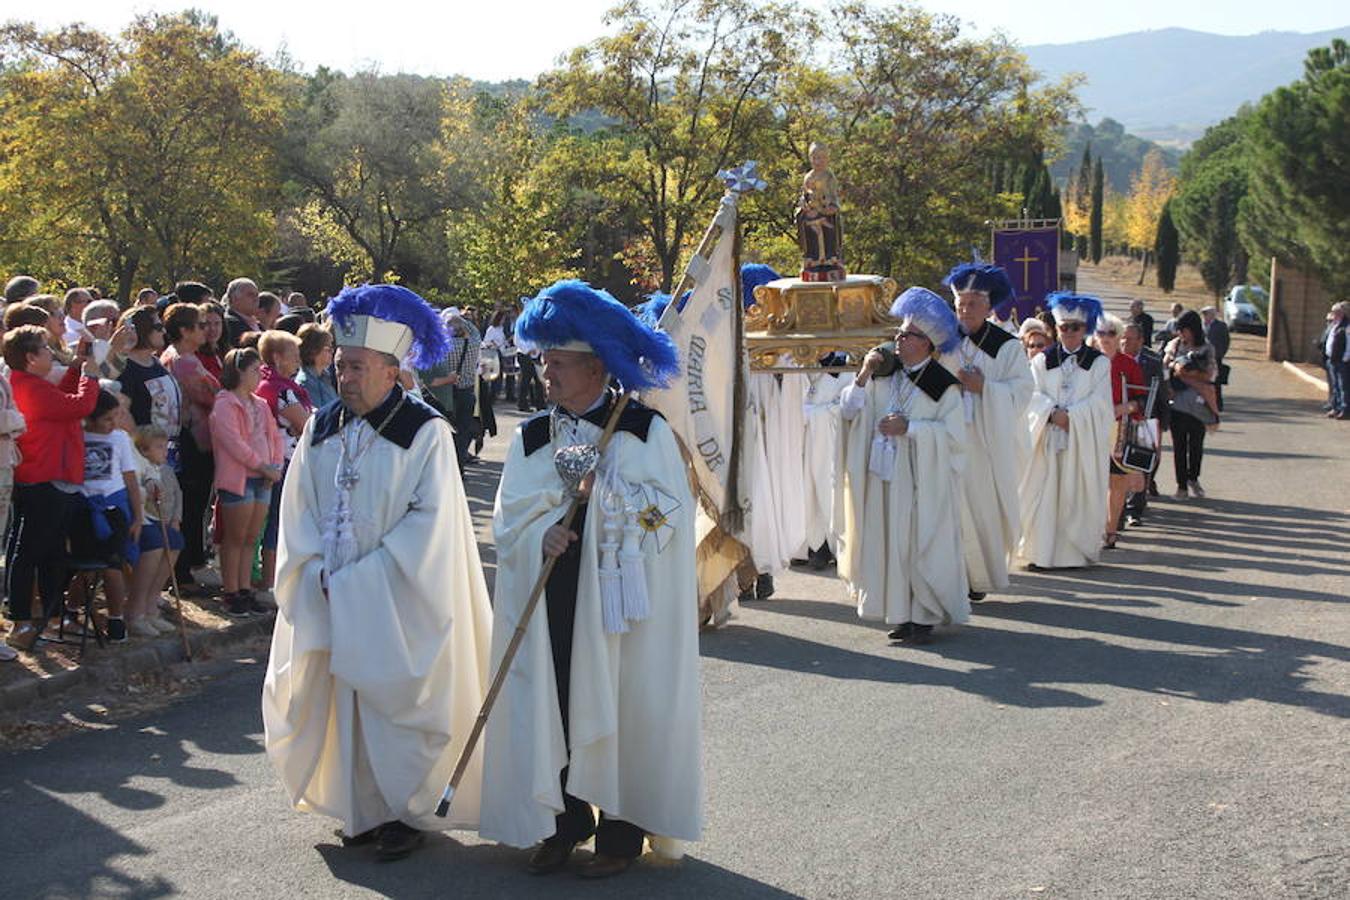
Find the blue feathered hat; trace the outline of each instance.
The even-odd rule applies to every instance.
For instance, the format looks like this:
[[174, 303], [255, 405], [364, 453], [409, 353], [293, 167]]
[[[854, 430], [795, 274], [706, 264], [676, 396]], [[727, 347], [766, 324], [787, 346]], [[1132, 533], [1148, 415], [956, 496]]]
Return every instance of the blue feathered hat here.
[[957, 347], [961, 339], [958, 320], [946, 301], [931, 290], [917, 286], [909, 288], [899, 295], [890, 308], [890, 315], [901, 320], [908, 319], [927, 336], [940, 353], [950, 352]]
[[1046, 305], [1052, 313], [1057, 325], [1073, 321], [1084, 322], [1087, 334], [1092, 334], [1103, 312], [1101, 302], [1095, 297], [1067, 292], [1053, 292], [1046, 297]]
[[[663, 292], [653, 292], [646, 301], [632, 308], [633, 313], [637, 316], [639, 320], [653, 328], [657, 328], [661, 319], [672, 300], [671, 295]], [[682, 312], [692, 292], [686, 290], [681, 296], [676, 309]]]
[[619, 380], [625, 390], [644, 390], [665, 387], [680, 371], [676, 346], [669, 336], [642, 321], [607, 292], [598, 290], [579, 280], [564, 280], [552, 285], [527, 302], [515, 325], [515, 336], [540, 350], [554, 349], [589, 352], [599, 357], [608, 373]]
[[1015, 288], [1003, 267], [976, 262], [970, 262], [955, 266], [943, 280], [943, 284], [951, 287], [953, 294], [975, 291], [987, 294], [993, 307], [1016, 298]]
[[407, 288], [396, 284], [367, 284], [343, 289], [327, 306], [327, 314], [334, 324], [335, 346], [362, 347], [391, 355], [402, 361], [406, 356], [415, 368], [430, 368], [445, 358], [450, 351], [450, 338], [440, 316], [423, 298]]
[[654, 329], [657, 328], [661, 318], [672, 299], [668, 293], [656, 292], [649, 295], [647, 300], [631, 309], [634, 315], [644, 324]]
[[782, 277], [768, 265], [756, 263], [748, 263], [741, 266], [742, 297], [744, 307], [748, 309], [754, 302], [754, 289]]

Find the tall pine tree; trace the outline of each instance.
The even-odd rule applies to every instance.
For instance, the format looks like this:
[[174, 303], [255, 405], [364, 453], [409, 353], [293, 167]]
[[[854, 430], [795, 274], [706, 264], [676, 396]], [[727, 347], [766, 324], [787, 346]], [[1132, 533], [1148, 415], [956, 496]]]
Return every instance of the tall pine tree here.
[[1159, 218], [1154, 246], [1157, 269], [1157, 284], [1166, 293], [1171, 293], [1175, 286], [1176, 271], [1180, 261], [1179, 236], [1173, 221], [1170, 200], [1164, 207]]
[[1092, 172], [1091, 204], [1089, 242], [1090, 246], [1090, 256], [1094, 264], [1098, 264], [1103, 256], [1102, 235], [1104, 204], [1104, 172], [1102, 162], [1099, 157], [1095, 162]]

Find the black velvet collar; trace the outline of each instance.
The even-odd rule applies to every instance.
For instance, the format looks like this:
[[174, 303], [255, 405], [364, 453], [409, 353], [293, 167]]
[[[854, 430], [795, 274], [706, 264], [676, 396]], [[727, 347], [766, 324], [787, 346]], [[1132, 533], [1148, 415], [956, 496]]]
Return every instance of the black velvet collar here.
[[[409, 449], [420, 428], [429, 421], [444, 418], [428, 405], [410, 394], [406, 396], [402, 388], [396, 385], [386, 399], [378, 406], [363, 417], [371, 427], [377, 429], [383, 424], [393, 408], [402, 399], [402, 405], [380, 432], [380, 436], [404, 449]], [[311, 442], [315, 447], [337, 433], [344, 419], [349, 419], [354, 416], [339, 399], [328, 404], [316, 413]]]
[[1070, 357], [1076, 357], [1079, 366], [1084, 370], [1089, 370], [1096, 359], [1102, 355], [1100, 351], [1085, 344], [1074, 354], [1070, 354], [1065, 351], [1062, 344], [1057, 343], [1044, 352], [1047, 371], [1057, 368]]
[[908, 378], [921, 390], [934, 401], [939, 401], [949, 387], [960, 384], [959, 380], [944, 367], [935, 360], [931, 360], [925, 367], [916, 374], [902, 368], [904, 375]]
[[996, 358], [1001, 349], [1007, 342], [1017, 340], [1017, 338], [1002, 328], [989, 321], [985, 321], [978, 331], [969, 336], [976, 347], [992, 358]]
[[[620, 416], [616, 431], [627, 432], [646, 442], [652, 420], [661, 414], [635, 400], [630, 400]], [[550, 422], [550, 411], [546, 410], [526, 421], [521, 427], [524, 454], [528, 456], [551, 441]], [[587, 421], [603, 429], [607, 423], [610, 412], [616, 399], [616, 394], [611, 391], [600, 406], [577, 418]]]

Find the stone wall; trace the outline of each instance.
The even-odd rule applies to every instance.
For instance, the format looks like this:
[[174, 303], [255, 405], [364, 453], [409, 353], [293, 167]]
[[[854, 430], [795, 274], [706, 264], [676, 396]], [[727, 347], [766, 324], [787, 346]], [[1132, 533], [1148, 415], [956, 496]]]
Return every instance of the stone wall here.
[[1267, 357], [1274, 361], [1321, 363], [1316, 343], [1325, 326], [1325, 317], [1334, 299], [1314, 275], [1272, 259], [1271, 266], [1269, 324], [1267, 339]]

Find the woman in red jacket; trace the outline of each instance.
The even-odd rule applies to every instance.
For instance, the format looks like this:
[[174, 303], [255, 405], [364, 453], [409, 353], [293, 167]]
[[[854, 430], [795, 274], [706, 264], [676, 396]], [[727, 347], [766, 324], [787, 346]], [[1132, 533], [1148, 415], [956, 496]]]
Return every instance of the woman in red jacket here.
[[[7, 590], [14, 627], [7, 638], [9, 646], [30, 651], [48, 619], [60, 609], [66, 573], [64, 563], [68, 520], [78, 487], [84, 480], [84, 443], [82, 420], [93, 410], [99, 393], [99, 381], [84, 374], [79, 366], [71, 366], [58, 386], [46, 380], [54, 364], [45, 329], [24, 325], [3, 336], [3, 358], [11, 370], [11, 384], [16, 404], [27, 422], [27, 430], [17, 441], [22, 460], [14, 470], [14, 516], [7, 549]], [[35, 581], [42, 600], [42, 608], [35, 616], [32, 605]], [[79, 358], [89, 367], [88, 342], [79, 343]]]

